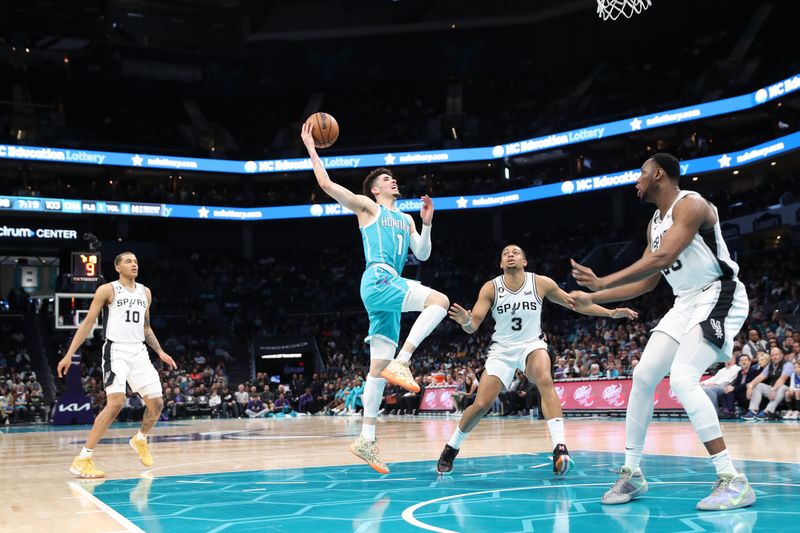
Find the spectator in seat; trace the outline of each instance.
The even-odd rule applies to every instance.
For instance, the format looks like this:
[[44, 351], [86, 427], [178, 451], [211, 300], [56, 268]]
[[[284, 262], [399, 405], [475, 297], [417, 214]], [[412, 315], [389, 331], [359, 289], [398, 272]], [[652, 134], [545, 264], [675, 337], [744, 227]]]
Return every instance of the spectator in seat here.
[[30, 421], [28, 406], [28, 394], [23, 390], [14, 394], [14, 405], [13, 422], [17, 423], [21, 421], [26, 422]]
[[463, 412], [463, 410], [473, 404], [475, 399], [479, 382], [473, 374], [469, 374], [465, 377], [463, 390], [451, 396], [457, 413]]
[[298, 401], [298, 411], [301, 413], [306, 413], [313, 414], [314, 410], [314, 397], [312, 393], [311, 386], [305, 388], [305, 392], [301, 395]]
[[738, 362], [740, 368], [739, 372], [732, 382], [724, 389], [723, 406], [720, 412], [720, 418], [730, 419], [736, 417], [736, 409], [737, 407], [744, 411], [747, 410], [749, 403], [747, 396], [747, 385], [755, 379], [759, 372], [757, 368], [751, 364], [751, 358], [747, 355], [740, 355]]
[[289, 400], [287, 397], [285, 392], [281, 391], [278, 395], [278, 398], [274, 401], [273, 405], [272, 412], [276, 414], [281, 413], [287, 414], [292, 412], [292, 408]]
[[800, 360], [794, 362], [794, 371], [789, 380], [789, 388], [786, 392], [785, 400], [789, 411], [784, 415], [784, 419], [791, 419], [795, 420], [800, 418], [800, 396]]
[[[784, 400], [785, 394], [788, 389], [788, 380], [794, 371], [792, 363], [784, 362], [784, 354], [780, 348], [771, 348], [770, 355], [771, 361], [751, 383], [747, 385], [747, 395], [750, 400], [749, 410], [743, 418], [777, 419], [777, 407]], [[764, 410], [760, 410], [761, 401], [765, 397], [770, 400], [768, 404]]]
[[49, 409], [45, 404], [40, 389], [33, 389], [29, 395], [29, 402], [28, 406], [32, 418], [37, 418], [44, 423], [49, 423]]
[[210, 412], [212, 418], [219, 418], [221, 415], [222, 398], [220, 396], [218, 387], [215, 384], [211, 389], [211, 393], [208, 399], [208, 405]]
[[235, 398], [238, 404], [240, 414], [241, 413], [245, 413], [247, 409], [248, 402], [250, 401], [250, 396], [246, 390], [244, 384], [240, 384], [236, 393], [235, 394]]
[[235, 397], [235, 395], [228, 390], [226, 385], [223, 389], [221, 396], [222, 400], [222, 413], [225, 418], [229, 418], [233, 417], [240, 418], [241, 416], [239, 409], [239, 404]]
[[11, 395], [5, 387], [1, 387], [0, 390], [0, 422], [4, 425], [9, 425], [11, 418], [13, 414], [13, 403]]
[[355, 379], [355, 385], [348, 396], [345, 402], [345, 414], [355, 414], [358, 408], [363, 406], [362, 398], [364, 389], [364, 381], [360, 376]]
[[763, 339], [762, 340], [760, 334], [755, 328], [748, 331], [748, 340], [742, 348], [742, 353], [748, 355], [752, 358], [760, 352], [766, 352], [768, 348], [767, 342]]
[[268, 413], [263, 402], [258, 395], [252, 395], [249, 400], [245, 412], [249, 418], [256, 418], [265, 417]]
[[713, 376], [705, 380], [700, 382], [700, 386], [709, 398], [719, 414], [721, 414], [719, 403], [721, 398], [725, 394], [725, 390], [734, 380], [739, 373], [741, 369], [737, 364], [736, 349], [734, 353], [721, 369]]

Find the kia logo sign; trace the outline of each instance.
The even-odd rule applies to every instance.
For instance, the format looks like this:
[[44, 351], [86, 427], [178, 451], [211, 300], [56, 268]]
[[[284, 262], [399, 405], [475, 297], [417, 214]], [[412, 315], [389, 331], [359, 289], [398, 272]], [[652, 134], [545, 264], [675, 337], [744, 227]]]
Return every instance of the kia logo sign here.
[[87, 402], [80, 406], [78, 403], [72, 403], [64, 405], [65, 404], [58, 404], [58, 412], [72, 412], [91, 411], [91, 404]]

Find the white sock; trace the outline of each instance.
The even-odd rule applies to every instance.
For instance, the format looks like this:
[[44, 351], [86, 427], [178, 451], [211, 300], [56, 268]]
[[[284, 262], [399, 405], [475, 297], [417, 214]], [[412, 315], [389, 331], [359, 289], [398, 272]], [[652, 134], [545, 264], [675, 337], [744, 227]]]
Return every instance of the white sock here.
[[[424, 309], [417, 318], [410, 331], [406, 341], [417, 348], [422, 342], [447, 315], [447, 310], [437, 305], [430, 305]], [[398, 355], [399, 360], [402, 355]], [[410, 354], [407, 356], [410, 358]]]
[[736, 476], [738, 473], [733, 464], [727, 449], [710, 456], [718, 476], [722, 474]]
[[547, 420], [547, 423], [552, 445], [555, 448], [559, 444], [565, 444], [564, 427], [564, 423], [563, 418], [559, 417]]
[[361, 435], [366, 440], [373, 443], [376, 439], [375, 430], [375, 425], [370, 425], [365, 423], [362, 424]]
[[447, 444], [456, 449], [460, 449], [461, 444], [464, 439], [469, 433], [462, 432], [458, 426], [455, 430]]
[[628, 467], [635, 471], [639, 468], [640, 463], [643, 451], [643, 446], [640, 446], [627, 444], [625, 450], [625, 461], [624, 466]]
[[79, 458], [83, 459], [90, 458], [93, 456], [93, 449], [89, 449], [85, 447], [83, 447], [79, 455]]
[[138, 431], [136, 436], [135, 437], [136, 439], [141, 440], [147, 440], [147, 435], [142, 433], [141, 431], [142, 430]]
[[412, 353], [405, 350], [402, 350], [397, 354], [396, 359], [397, 360], [404, 363], [409, 363], [412, 355]]

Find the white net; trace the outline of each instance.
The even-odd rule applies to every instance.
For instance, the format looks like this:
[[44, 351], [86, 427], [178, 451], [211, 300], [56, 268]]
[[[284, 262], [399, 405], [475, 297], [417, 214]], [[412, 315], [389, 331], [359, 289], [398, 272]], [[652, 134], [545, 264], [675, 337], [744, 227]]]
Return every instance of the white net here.
[[630, 18], [634, 15], [638, 15], [652, 5], [650, 0], [597, 0], [597, 10], [598, 16], [604, 20], [616, 20], [621, 17]]

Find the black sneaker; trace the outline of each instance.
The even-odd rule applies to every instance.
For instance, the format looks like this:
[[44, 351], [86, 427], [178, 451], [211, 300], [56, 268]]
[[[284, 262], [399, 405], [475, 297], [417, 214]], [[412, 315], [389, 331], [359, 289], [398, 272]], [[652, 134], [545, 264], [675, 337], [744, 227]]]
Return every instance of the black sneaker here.
[[454, 448], [448, 444], [446, 444], [437, 463], [437, 470], [439, 474], [447, 474], [453, 471], [453, 463], [460, 450], [455, 448]]
[[574, 463], [570, 458], [568, 450], [564, 444], [558, 444], [553, 451], [553, 470], [556, 475], [564, 475], [570, 471], [573, 467]]

